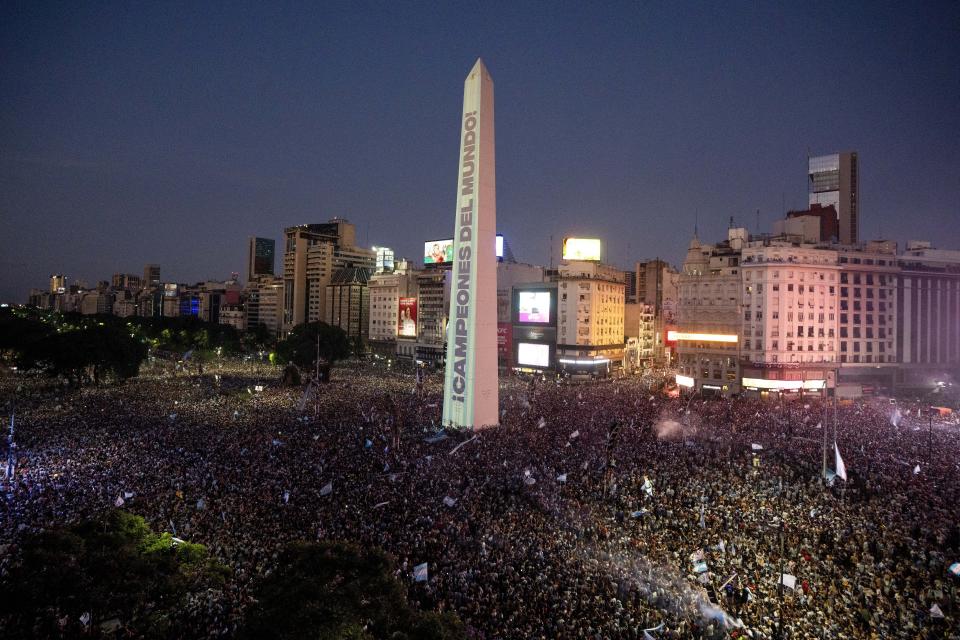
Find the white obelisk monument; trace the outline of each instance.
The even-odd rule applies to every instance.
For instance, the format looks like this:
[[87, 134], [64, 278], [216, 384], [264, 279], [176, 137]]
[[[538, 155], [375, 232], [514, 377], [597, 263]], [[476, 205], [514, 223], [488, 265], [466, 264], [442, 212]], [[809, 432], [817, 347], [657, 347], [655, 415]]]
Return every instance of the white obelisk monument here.
[[497, 280], [495, 246], [496, 222], [494, 99], [492, 77], [479, 58], [465, 80], [461, 127], [453, 260], [444, 387], [443, 424], [448, 427], [473, 429], [498, 424], [497, 297]]

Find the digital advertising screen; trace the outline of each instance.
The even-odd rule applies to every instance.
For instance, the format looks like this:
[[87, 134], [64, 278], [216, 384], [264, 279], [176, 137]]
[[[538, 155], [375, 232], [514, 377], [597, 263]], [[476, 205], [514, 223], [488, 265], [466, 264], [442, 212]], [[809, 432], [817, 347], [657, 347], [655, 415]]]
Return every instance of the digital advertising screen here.
[[417, 319], [417, 297], [399, 297], [398, 327], [398, 336], [403, 337], [416, 337], [417, 333], [416, 327]]
[[496, 256], [498, 259], [502, 259], [504, 254], [504, 240], [503, 236], [498, 234], [496, 237]]
[[426, 242], [424, 246], [424, 264], [440, 264], [453, 262], [454, 254], [454, 244], [452, 239]]
[[540, 291], [520, 291], [518, 297], [518, 322], [525, 323], [550, 324], [551, 297], [551, 291], [542, 290]]
[[544, 368], [550, 367], [550, 344], [542, 344], [519, 342], [517, 352], [517, 365]]
[[562, 256], [564, 260], [600, 261], [601, 257], [601, 240], [592, 238], [580, 238], [568, 237], [563, 240]]

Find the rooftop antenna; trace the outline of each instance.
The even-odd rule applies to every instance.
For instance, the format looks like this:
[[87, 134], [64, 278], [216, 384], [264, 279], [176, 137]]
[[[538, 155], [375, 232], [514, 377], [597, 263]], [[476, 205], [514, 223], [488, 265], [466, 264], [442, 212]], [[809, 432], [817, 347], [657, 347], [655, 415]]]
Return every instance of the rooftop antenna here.
[[732, 214], [729, 218], [729, 222], [728, 229], [732, 229], [734, 225], [734, 217]]
[[550, 235], [549, 250], [549, 259], [550, 269], [553, 270], [553, 247], [554, 243], [553, 234]]
[[760, 233], [760, 211], [759, 207], [756, 211], [756, 231], [759, 236]]
[[698, 209], [695, 209], [695, 224], [694, 233], [695, 237], [698, 237]]

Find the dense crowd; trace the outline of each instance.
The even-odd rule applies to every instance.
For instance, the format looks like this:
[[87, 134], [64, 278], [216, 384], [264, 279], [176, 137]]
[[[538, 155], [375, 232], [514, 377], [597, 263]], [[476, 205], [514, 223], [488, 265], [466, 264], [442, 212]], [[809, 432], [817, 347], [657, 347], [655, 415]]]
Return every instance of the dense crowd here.
[[[69, 523], [121, 504], [159, 529], [205, 545], [234, 572], [224, 589], [190, 601], [181, 626], [183, 637], [229, 637], [238, 630], [259, 578], [274, 566], [280, 546], [294, 540], [348, 539], [384, 548], [398, 558], [400, 573], [420, 607], [456, 611], [475, 638], [768, 638], [948, 638], [959, 634], [958, 581], [947, 569], [960, 558], [957, 515], [960, 448], [957, 425], [915, 417], [915, 408], [862, 401], [835, 407], [814, 397], [789, 401], [669, 399], [633, 379], [572, 386], [510, 379], [501, 383], [501, 425], [475, 433], [435, 434], [440, 417], [440, 376], [431, 376], [419, 387], [412, 375], [355, 365], [340, 368], [313, 399], [270, 380], [259, 393], [249, 371], [223, 369], [206, 374], [147, 375], [121, 386], [32, 396], [21, 389], [17, 424], [18, 460], [14, 489], [2, 512], [0, 580], [16, 557], [18, 539], [42, 528]], [[822, 482], [824, 429], [830, 442], [829, 468], [834, 469], [833, 424], [849, 478]], [[36, 611], [38, 633], [55, 631], [58, 611]], [[427, 562], [427, 580], [414, 581], [414, 567]]]

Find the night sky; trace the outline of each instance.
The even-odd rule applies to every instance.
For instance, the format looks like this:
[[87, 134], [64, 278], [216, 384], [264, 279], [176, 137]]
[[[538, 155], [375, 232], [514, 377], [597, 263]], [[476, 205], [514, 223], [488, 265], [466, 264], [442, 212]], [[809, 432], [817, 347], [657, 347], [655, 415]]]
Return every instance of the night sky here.
[[860, 152], [862, 238], [931, 239], [941, 248], [960, 249], [960, 3], [795, 3], [614, 4], [602, 9], [587, 3], [336, 3], [44, 3], [36, 1], [0, 4], [0, 301], [24, 302], [31, 287], [46, 288], [50, 272], [95, 282], [119, 271], [141, 274], [145, 262], [160, 262], [164, 280], [192, 282], [243, 273], [248, 235], [279, 238], [285, 226], [344, 216], [356, 224], [362, 243], [391, 245], [398, 254], [420, 259], [424, 240], [452, 236], [462, 84], [475, 59], [482, 56], [496, 83], [498, 226], [521, 261], [547, 264], [550, 238], [580, 234], [603, 238], [608, 261], [623, 266], [657, 255], [679, 264], [698, 216], [701, 239], [720, 239], [732, 214], [737, 224], [767, 230], [784, 209], [806, 206], [806, 155], [851, 150]]

